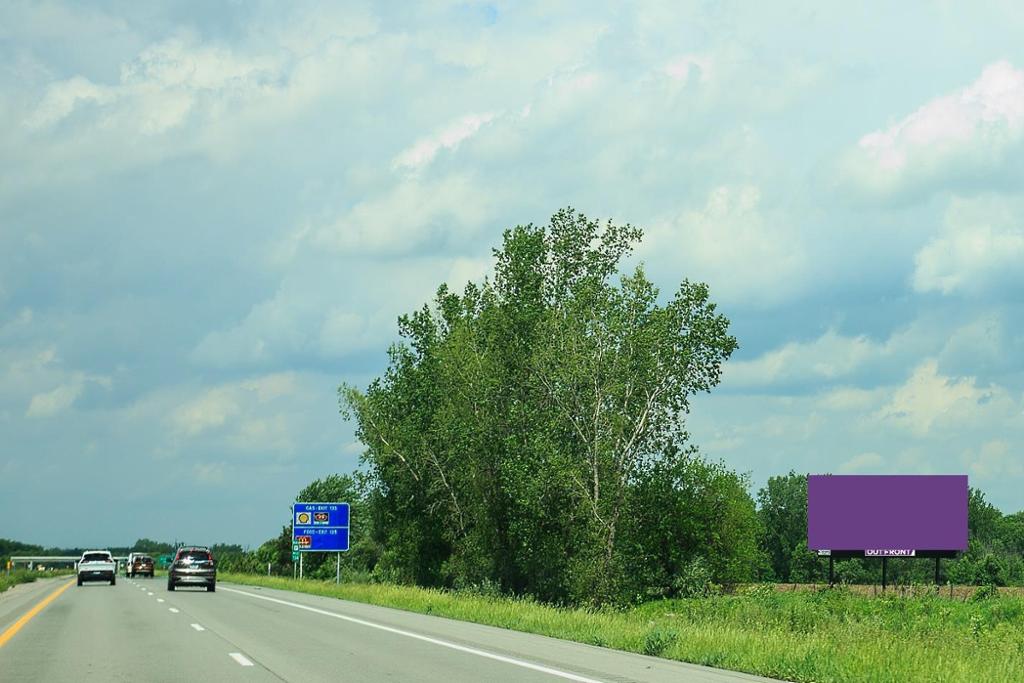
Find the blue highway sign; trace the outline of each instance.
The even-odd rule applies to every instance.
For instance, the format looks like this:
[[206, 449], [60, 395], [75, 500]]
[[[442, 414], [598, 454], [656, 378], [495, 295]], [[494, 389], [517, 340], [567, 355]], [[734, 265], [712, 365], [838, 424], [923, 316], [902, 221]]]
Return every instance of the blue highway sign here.
[[349, 550], [349, 538], [350, 508], [348, 503], [298, 503], [293, 504], [293, 548], [301, 552], [311, 551], [316, 552], [341, 552]]

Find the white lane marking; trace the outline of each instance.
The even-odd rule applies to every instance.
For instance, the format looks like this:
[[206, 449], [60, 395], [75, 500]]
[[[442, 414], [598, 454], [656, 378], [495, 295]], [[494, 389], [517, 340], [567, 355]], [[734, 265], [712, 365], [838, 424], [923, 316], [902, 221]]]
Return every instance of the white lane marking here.
[[151, 592], [147, 592], [148, 597], [149, 596], [153, 596], [155, 594]]
[[159, 603], [163, 603], [166, 601], [162, 598], [157, 598], [157, 602]]
[[254, 663], [240, 653], [229, 653], [229, 656], [242, 666], [254, 666]]
[[175, 613], [175, 614], [179, 613], [179, 610], [175, 608], [172, 607], [168, 609], [171, 613]]
[[200, 632], [205, 631], [204, 627], [197, 623], [193, 623], [189, 625], [195, 630]]
[[223, 590], [335, 618], [422, 641], [474, 655], [537, 671], [580, 683], [602, 683], [596, 679], [590, 678], [523, 660], [505, 656], [423, 635], [345, 615], [300, 604], [230, 588], [222, 587]]

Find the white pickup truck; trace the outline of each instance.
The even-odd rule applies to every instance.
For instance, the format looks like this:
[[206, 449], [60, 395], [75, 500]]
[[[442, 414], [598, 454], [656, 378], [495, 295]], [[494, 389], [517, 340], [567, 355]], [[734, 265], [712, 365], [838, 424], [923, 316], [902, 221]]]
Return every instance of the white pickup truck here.
[[91, 550], [83, 553], [77, 565], [77, 585], [82, 586], [85, 581], [108, 581], [112, 586], [116, 584], [116, 574], [117, 564], [109, 550]]
[[134, 559], [136, 555], [141, 555], [141, 553], [137, 553], [131, 552], [128, 556], [124, 566], [125, 572], [126, 577], [132, 578], [132, 568]]

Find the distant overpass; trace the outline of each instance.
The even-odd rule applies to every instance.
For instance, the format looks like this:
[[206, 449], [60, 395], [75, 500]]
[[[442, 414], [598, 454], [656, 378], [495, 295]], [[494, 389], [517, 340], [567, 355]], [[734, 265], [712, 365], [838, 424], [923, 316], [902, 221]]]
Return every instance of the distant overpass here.
[[[29, 569], [33, 569], [38, 565], [49, 567], [57, 565], [69, 565], [74, 568], [76, 568], [80, 555], [68, 556], [47, 556], [39, 555], [37, 556], [11, 556], [12, 565], [16, 568], [20, 565], [24, 565]], [[127, 560], [127, 556], [114, 556], [114, 559], [122, 566]]]

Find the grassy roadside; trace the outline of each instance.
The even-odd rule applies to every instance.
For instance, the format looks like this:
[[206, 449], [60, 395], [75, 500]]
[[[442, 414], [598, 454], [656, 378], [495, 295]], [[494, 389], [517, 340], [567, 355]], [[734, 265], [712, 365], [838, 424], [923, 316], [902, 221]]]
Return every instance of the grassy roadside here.
[[25, 570], [15, 570], [8, 575], [6, 572], [0, 573], [0, 593], [4, 592], [8, 589], [17, 584], [34, 582], [38, 577], [38, 573]]
[[624, 612], [557, 608], [528, 600], [380, 584], [343, 584], [224, 573], [221, 580], [320, 595], [436, 615], [672, 659], [796, 681], [1024, 681], [1024, 598], [1008, 597], [962, 602], [931, 596], [870, 598], [842, 590], [796, 593], [756, 587], [737, 595], [653, 602]]
[[42, 572], [21, 569], [13, 570], [9, 575], [5, 572], [0, 572], [0, 593], [4, 592], [15, 585], [34, 582], [38, 579], [59, 576], [71, 575], [74, 571], [70, 570], [52, 571]]

